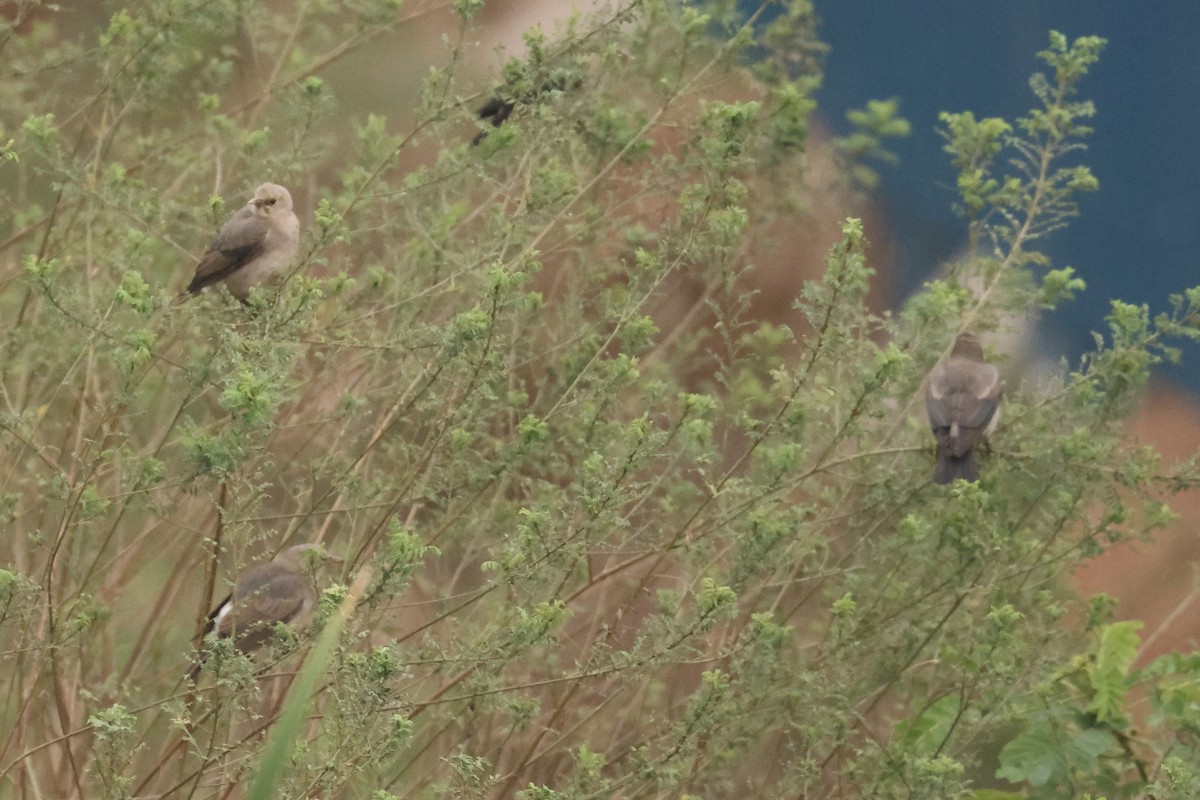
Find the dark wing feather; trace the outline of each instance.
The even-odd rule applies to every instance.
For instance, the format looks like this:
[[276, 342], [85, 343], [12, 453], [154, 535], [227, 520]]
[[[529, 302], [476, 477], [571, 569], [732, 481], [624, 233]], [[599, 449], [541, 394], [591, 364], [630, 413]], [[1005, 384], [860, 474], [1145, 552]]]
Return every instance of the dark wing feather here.
[[[931, 373], [926, 395], [926, 406], [931, 428], [940, 447], [956, 458], [964, 455], [981, 441], [988, 424], [997, 412], [1002, 390], [998, 374], [994, 366], [952, 358], [952, 366], [938, 364]], [[953, 423], [957, 423], [957, 436], [952, 436], [951, 431]]]
[[[506, 101], [497, 96], [490, 99], [476, 111], [478, 116], [481, 120], [490, 120], [492, 127], [500, 127], [510, 116], [515, 108], [515, 102]], [[478, 132], [471, 142], [472, 146], [478, 146], [488, 134], [488, 129], [483, 129]]]
[[979, 399], [972, 410], [971, 414], [961, 423], [962, 427], [976, 429], [982, 429], [986, 427], [998, 408], [1001, 394], [997, 394]]
[[186, 291], [194, 293], [225, 278], [261, 254], [265, 246], [270, 227], [265, 217], [257, 216], [251, 208], [242, 208], [223, 227], [217, 237], [205, 252], [197, 266], [195, 275]]
[[1002, 394], [1002, 387], [999, 380], [998, 371], [990, 365], [981, 365], [983, 368], [977, 378], [978, 389], [975, 393], [976, 404], [970, 408], [971, 413], [959, 424], [971, 428], [985, 428], [997, 410]]
[[944, 428], [948, 428], [951, 420], [948, 414], [948, 409], [943, 398], [935, 396], [931, 388], [926, 394], [926, 405], [931, 427], [935, 429]]
[[218, 634], [225, 636], [236, 634], [239, 639], [255, 630], [293, 619], [303, 608], [305, 599], [312, 591], [305, 578], [273, 562], [269, 562], [248, 569], [238, 581], [234, 595], [234, 605], [218, 626]]
[[196, 659], [188, 674], [189, 679], [194, 682], [197, 680], [201, 669], [209, 653], [203, 648], [203, 641], [214, 629], [216, 618], [224, 606], [231, 601], [233, 595], [229, 595], [214, 607], [207, 617], [204, 627], [199, 638], [198, 651]]
[[215, 621], [222, 608], [232, 600], [232, 593], [217, 604], [209, 614], [206, 619], [204, 627], [199, 637], [201, 641], [202, 639], [214, 630]]
[[[225, 637], [236, 636], [236, 644], [244, 653], [256, 649], [271, 635], [271, 628], [275, 623], [291, 621], [302, 611], [312, 592], [311, 588], [303, 577], [275, 563], [270, 562], [249, 568], [238, 580], [234, 593], [218, 604], [209, 615], [201, 639], [215, 629], [218, 636]], [[188, 676], [195, 682], [208, 653], [202, 647]], [[228, 613], [218, 621], [221, 612], [228, 604], [233, 604]]]
[[487, 101], [484, 105], [477, 110], [477, 115], [481, 120], [486, 120], [490, 119], [493, 125], [498, 127], [508, 119], [515, 107], [515, 102], [506, 101], [498, 96], [494, 96]]
[[948, 437], [954, 411], [952, 405], [953, 395], [947, 392], [945, 369], [944, 363], [938, 363], [931, 372], [927, 384], [925, 397], [927, 413], [932, 431], [939, 443], [943, 443]]

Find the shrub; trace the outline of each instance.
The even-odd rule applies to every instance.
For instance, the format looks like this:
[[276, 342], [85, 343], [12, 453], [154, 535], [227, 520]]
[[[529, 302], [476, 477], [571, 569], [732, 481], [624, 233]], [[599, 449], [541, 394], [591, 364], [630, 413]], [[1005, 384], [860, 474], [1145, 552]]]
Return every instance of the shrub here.
[[[34, 4], [16, 4], [7, 32], [3, 167], [12, 213], [0, 233], [0, 447], [4, 569], [0, 570], [0, 792], [7, 796], [224, 796], [244, 784], [257, 796], [586, 797], [1194, 797], [1197, 781], [1197, 657], [1177, 654], [1136, 670], [1137, 625], [1114, 621], [1105, 598], [1075, 598], [1062, 577], [1109, 543], [1150, 531], [1171, 518], [1162, 494], [1195, 485], [1195, 465], [1169, 466], [1121, 439], [1121, 423], [1155, 363], [1176, 356], [1171, 341], [1197, 337], [1200, 288], [1179, 297], [1167, 316], [1116, 301], [1095, 352], [1049, 386], [1013, 389], [978, 485], [931, 486], [932, 441], [920, 406], [921, 380], [961, 327], [990, 331], [1069, 299], [1084, 283], [1036, 249], [1097, 183], [1077, 158], [1093, 108], [1076, 90], [1104, 43], [1052, 34], [1029, 115], [1015, 122], [948, 113], [942, 123], [973, 250], [893, 316], [872, 310], [864, 225], [849, 217], [818, 278], [790, 277], [781, 299], [796, 312], [769, 323], [754, 313], [763, 249], [783, 241], [814, 199], [809, 118], [822, 50], [804, 1], [757, 29], [729, 4], [626, 0], [550, 33], [528, 31], [525, 54], [502, 65], [497, 93], [515, 113], [479, 140], [461, 64], [481, 2], [460, 2], [442, 61], [425, 75], [412, 119], [340, 113], [329, 70], [374, 46], [414, 40], [427, 10], [389, 0], [288, 4], [146, 0], [116, 8], [100, 31], [69, 31], [70, 19]], [[295, 541], [321, 541], [347, 559], [324, 588], [317, 646], [301, 631], [251, 661], [219, 647], [195, 688], [182, 681], [203, 616], [247, 564]], [[291, 187], [305, 224], [301, 263], [281, 291], [255, 291], [247, 308], [216, 291], [179, 306], [189, 261], [254, 185], [268, 179]], [[890, 104], [873, 104], [843, 154], [881, 153], [881, 136], [905, 130]], [[862, 162], [847, 161], [841, 197], [870, 180]]]

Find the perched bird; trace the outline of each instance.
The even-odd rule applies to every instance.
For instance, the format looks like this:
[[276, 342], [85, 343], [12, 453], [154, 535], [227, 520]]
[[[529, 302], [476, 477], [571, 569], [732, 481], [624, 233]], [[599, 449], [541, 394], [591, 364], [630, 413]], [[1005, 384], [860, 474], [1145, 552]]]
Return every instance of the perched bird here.
[[[554, 91], [563, 91], [569, 84], [564, 76], [545, 81], [540, 88], [530, 90], [519, 97], [514, 98], [497, 93], [475, 112], [481, 121], [488, 122], [495, 128], [502, 126], [509, 118], [519, 104], [529, 104]], [[478, 146], [489, 134], [488, 128], [479, 130], [471, 142], [471, 146]], [[574, 85], [579, 85], [578, 79]]]
[[[497, 95], [489, 99], [476, 113], [480, 120], [488, 121], [494, 127], [499, 127], [505, 123], [515, 109], [516, 101], [507, 101]], [[478, 131], [471, 144], [475, 146], [479, 145], [488, 134], [487, 128]]]
[[195, 275], [185, 291], [193, 295], [206, 287], [223, 281], [232, 295], [245, 303], [251, 288], [269, 281], [285, 270], [295, 260], [299, 239], [299, 222], [293, 211], [292, 197], [286, 188], [273, 183], [264, 183], [256, 189], [252, 198], [227, 221], [197, 264]]
[[[316, 608], [317, 596], [305, 568], [305, 554], [311, 551], [318, 552], [320, 561], [340, 561], [315, 544], [300, 544], [285, 549], [271, 561], [250, 566], [238, 576], [231, 594], [211, 612], [201, 638], [214, 631], [220, 638], [232, 638], [237, 649], [244, 653], [255, 651], [270, 639], [278, 622], [302, 628], [311, 621]], [[190, 672], [189, 676], [194, 682], [207, 656], [202, 646], [196, 663]]]
[[949, 356], [937, 364], [929, 374], [926, 393], [926, 405], [931, 427], [937, 442], [936, 461], [933, 482], [946, 485], [958, 479], [974, 482], [980, 478], [973, 450], [994, 430], [999, 417], [998, 410], [1003, 387], [995, 367], [985, 362], [983, 351], [978, 339], [971, 332], [963, 332], [957, 336]]

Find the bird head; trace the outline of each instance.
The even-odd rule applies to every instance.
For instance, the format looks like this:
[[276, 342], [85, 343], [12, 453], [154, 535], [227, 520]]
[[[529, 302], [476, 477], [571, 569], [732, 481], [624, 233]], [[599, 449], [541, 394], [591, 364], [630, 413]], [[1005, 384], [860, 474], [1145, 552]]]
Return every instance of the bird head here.
[[982, 347], [977, 337], [971, 331], [963, 331], [957, 335], [951, 351], [951, 355], [979, 362], [984, 362], [984, 355]]
[[308, 572], [313, 571], [327, 563], [342, 563], [343, 559], [327, 552], [321, 544], [306, 543], [289, 547], [280, 552], [274, 560], [301, 571]]
[[260, 211], [267, 214], [277, 211], [292, 211], [292, 198], [287, 189], [277, 184], [271, 183], [266, 183], [258, 186], [250, 202]]

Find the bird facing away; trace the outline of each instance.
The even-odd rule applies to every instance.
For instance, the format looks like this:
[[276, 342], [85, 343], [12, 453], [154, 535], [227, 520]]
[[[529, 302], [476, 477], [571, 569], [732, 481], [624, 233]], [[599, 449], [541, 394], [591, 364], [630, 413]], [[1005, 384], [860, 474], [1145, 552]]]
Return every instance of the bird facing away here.
[[251, 288], [266, 283], [287, 269], [296, 257], [299, 239], [299, 222], [293, 211], [292, 198], [287, 189], [274, 183], [264, 183], [256, 189], [252, 198], [228, 220], [200, 259], [193, 278], [186, 290], [189, 294], [196, 294], [204, 288], [223, 281], [231, 294], [246, 303]]
[[[271, 561], [250, 566], [238, 576], [231, 594], [210, 613], [201, 640], [213, 631], [219, 638], [232, 638], [237, 649], [246, 654], [259, 648], [271, 638], [277, 623], [284, 623], [300, 628], [311, 622], [317, 603], [317, 596], [305, 568], [305, 554], [315, 550], [324, 561], [338, 561], [318, 544], [299, 544], [283, 550]], [[198, 659], [188, 676], [195, 681], [207, 656], [202, 644]]]
[[985, 362], [982, 348], [977, 338], [971, 332], [963, 332], [957, 336], [949, 356], [937, 364], [929, 374], [926, 393], [926, 405], [931, 427], [937, 443], [936, 462], [933, 481], [938, 484], [947, 484], [959, 479], [974, 482], [980, 478], [973, 450], [994, 431], [999, 417], [998, 409], [1003, 387], [995, 367]]

